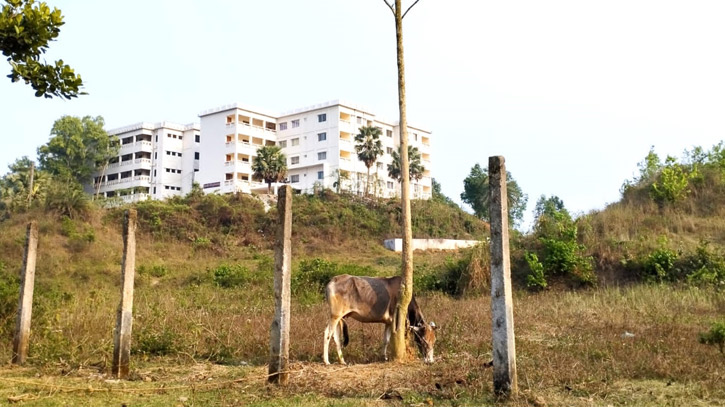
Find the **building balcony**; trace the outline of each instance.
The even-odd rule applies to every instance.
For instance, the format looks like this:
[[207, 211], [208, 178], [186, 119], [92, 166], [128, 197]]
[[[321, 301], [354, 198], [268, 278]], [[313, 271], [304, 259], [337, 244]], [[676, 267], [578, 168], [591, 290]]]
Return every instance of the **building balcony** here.
[[151, 199], [150, 195], [146, 193], [135, 193], [137, 194], [132, 194], [120, 196], [118, 197], [125, 203], [129, 203], [148, 200], [149, 199]]

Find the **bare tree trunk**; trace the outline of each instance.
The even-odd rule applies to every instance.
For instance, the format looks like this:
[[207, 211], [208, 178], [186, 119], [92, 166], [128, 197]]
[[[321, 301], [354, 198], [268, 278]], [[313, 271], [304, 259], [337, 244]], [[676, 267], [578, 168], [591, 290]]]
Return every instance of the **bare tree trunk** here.
[[107, 160], [104, 164], [103, 168], [96, 184], [94, 198], [95, 199], [97, 200], [100, 193], [100, 189], [103, 182], [103, 179], [106, 173], [109, 163]]
[[34, 179], [35, 170], [35, 166], [34, 162], [31, 161], [30, 167], [29, 182], [28, 192], [27, 203], [27, 208], [31, 207], [33, 197]]
[[368, 197], [369, 195], [370, 177], [370, 166], [367, 166], [367, 176], [365, 190], [365, 196]]
[[395, 0], [395, 7], [385, 1], [394, 13], [396, 30], [398, 74], [400, 143], [401, 152], [400, 156], [401, 178], [401, 199], [403, 222], [403, 235], [402, 268], [401, 272], [402, 282], [400, 289], [392, 335], [393, 361], [403, 361], [406, 354], [406, 343], [405, 338], [408, 306], [412, 298], [413, 288], [413, 268], [412, 235], [410, 192], [410, 180], [408, 154], [408, 135], [406, 111], [405, 77], [404, 66], [403, 33], [402, 21], [404, 16], [419, 0], [416, 0], [403, 14], [401, 0]]

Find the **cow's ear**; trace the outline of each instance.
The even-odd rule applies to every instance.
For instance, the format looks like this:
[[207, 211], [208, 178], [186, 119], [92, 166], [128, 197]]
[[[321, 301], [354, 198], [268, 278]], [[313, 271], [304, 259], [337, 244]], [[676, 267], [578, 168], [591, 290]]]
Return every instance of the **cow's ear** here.
[[436, 323], [432, 321], [429, 323], [430, 327], [434, 330], [437, 330], [439, 327], [435, 324]]

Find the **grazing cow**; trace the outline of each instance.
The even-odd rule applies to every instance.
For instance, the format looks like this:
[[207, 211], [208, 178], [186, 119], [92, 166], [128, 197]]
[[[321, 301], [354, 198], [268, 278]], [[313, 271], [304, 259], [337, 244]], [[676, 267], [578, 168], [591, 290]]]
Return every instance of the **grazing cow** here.
[[[345, 364], [342, 353], [340, 339], [341, 332], [344, 338], [344, 346], [348, 343], [347, 325], [344, 318], [349, 317], [364, 323], [381, 323], [385, 324], [383, 340], [383, 354], [387, 361], [387, 349], [393, 326], [399, 291], [401, 283], [401, 277], [361, 277], [346, 275], [337, 275], [329, 282], [326, 288], [326, 299], [330, 312], [329, 320], [324, 335], [323, 359], [325, 364], [329, 364], [329, 343], [332, 336], [335, 342], [340, 363]], [[408, 308], [407, 318], [419, 349], [423, 355], [425, 363], [430, 363], [434, 362], [435, 323], [426, 324], [419, 307], [413, 297]]]

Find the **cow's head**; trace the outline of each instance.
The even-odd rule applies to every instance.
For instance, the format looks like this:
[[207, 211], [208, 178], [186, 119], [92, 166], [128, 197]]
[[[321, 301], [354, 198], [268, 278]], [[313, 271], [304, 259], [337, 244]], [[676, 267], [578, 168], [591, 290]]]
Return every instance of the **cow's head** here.
[[434, 322], [430, 322], [429, 324], [422, 323], [422, 324], [411, 326], [410, 328], [414, 335], [416, 343], [424, 358], [424, 362], [429, 363], [434, 363], [434, 347], [436, 340], [435, 330], [438, 328]]

